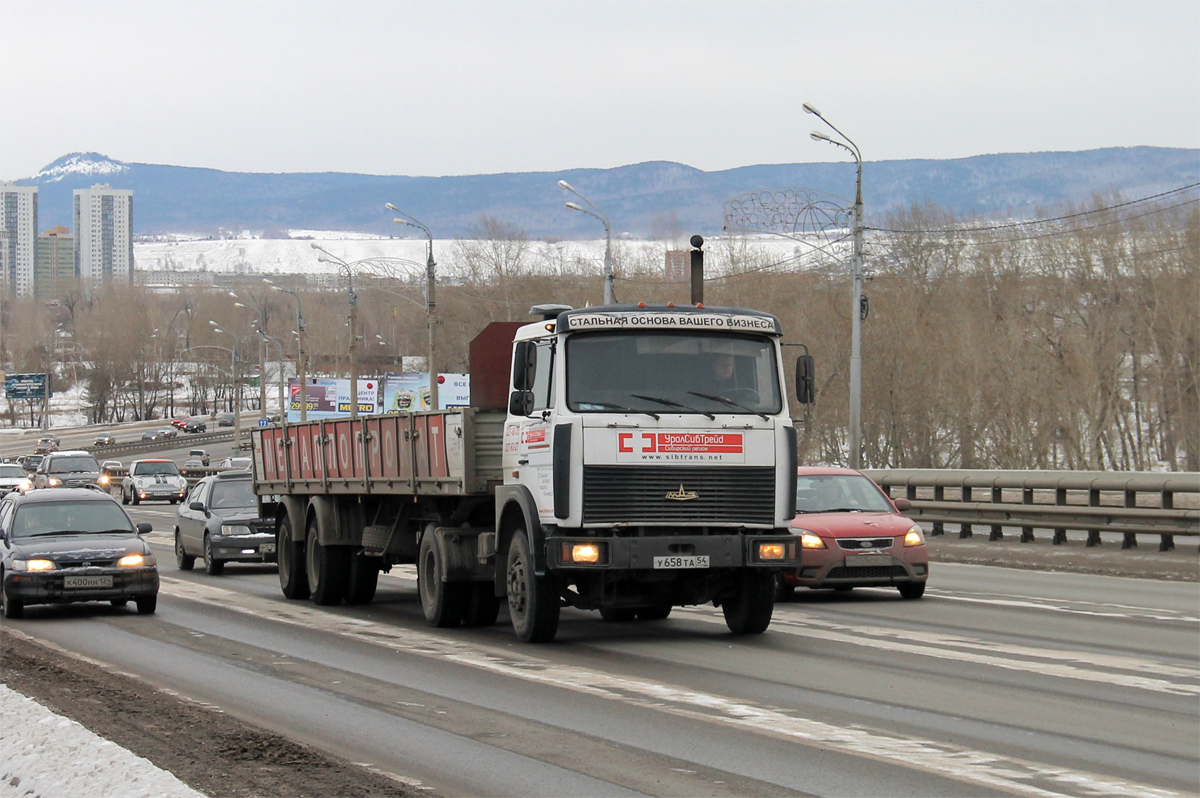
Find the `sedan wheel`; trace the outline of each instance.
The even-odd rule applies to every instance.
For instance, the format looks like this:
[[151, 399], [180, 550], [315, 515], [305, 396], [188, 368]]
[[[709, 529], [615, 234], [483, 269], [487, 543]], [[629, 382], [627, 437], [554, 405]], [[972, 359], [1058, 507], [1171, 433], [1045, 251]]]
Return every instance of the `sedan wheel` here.
[[203, 556], [206, 572], [210, 575], [220, 575], [223, 573], [225, 562], [214, 557], [209, 536], [206, 534], [204, 538], [203, 547]]
[[176, 560], [179, 570], [186, 571], [192, 570], [194, 566], [195, 557], [187, 554], [182, 542], [182, 537], [180, 531], [176, 527], [174, 542]]

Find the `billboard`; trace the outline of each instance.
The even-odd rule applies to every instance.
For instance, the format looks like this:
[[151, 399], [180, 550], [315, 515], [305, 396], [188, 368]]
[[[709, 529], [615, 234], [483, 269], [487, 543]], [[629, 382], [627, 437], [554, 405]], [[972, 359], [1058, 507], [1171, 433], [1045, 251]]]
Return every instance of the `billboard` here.
[[[308, 420], [317, 420], [327, 418], [345, 417], [350, 415], [350, 380], [339, 378], [308, 378], [305, 390]], [[374, 377], [361, 377], [357, 379], [358, 404], [357, 413], [364, 415], [379, 413], [379, 380]], [[288, 380], [288, 422], [300, 421], [300, 386], [298, 378]]]
[[[16, 374], [4, 374], [4, 385], [7, 398], [12, 399], [46, 399], [48, 382], [46, 373], [18, 373]], [[50, 396], [54, 395], [51, 388]]]
[[[382, 381], [381, 399], [382, 413], [397, 413], [430, 409], [430, 386], [428, 373], [404, 372], [385, 374]], [[439, 374], [439, 409], [449, 409], [470, 406], [470, 390], [469, 375], [452, 373]]]

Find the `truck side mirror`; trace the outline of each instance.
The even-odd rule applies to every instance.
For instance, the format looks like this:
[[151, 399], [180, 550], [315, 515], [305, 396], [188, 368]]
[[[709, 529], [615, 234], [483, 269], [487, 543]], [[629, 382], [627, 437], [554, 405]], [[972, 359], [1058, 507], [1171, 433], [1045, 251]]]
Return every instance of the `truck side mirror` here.
[[802, 355], [797, 358], [796, 367], [796, 394], [798, 403], [806, 405], [813, 404], [815, 397], [815, 369], [813, 355]]
[[534, 407], [534, 393], [530, 390], [515, 390], [510, 394], [509, 409], [509, 414], [516, 416], [529, 416], [533, 413]]
[[513, 365], [513, 387], [518, 391], [528, 391], [533, 387], [536, 371], [537, 354], [535, 341], [522, 341], [517, 343], [514, 350]]

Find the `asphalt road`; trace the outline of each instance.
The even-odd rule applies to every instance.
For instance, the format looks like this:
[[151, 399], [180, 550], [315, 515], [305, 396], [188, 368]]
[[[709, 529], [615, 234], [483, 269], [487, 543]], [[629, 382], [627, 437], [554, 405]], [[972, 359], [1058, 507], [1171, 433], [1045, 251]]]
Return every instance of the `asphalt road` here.
[[273, 567], [229, 565], [222, 577], [176, 571], [170, 547], [171, 505], [129, 507], [135, 520], [150, 520], [164, 581], [157, 614], [150, 618], [98, 608], [29, 608], [19, 629], [348, 760], [409, 777], [444, 795], [666, 795], [978, 796], [988, 795], [1155, 796], [1200, 794], [1200, 586], [1185, 583], [935, 563], [925, 599], [903, 602], [893, 590], [857, 590], [850, 594], [799, 592], [798, 600], [778, 607], [771, 628], [762, 637], [732, 638], [712, 607], [677, 609], [667, 621], [606, 624], [594, 613], [565, 610], [557, 641], [547, 646], [523, 646], [512, 635], [505, 612], [491, 629], [433, 631], [423, 621], [411, 568], [384, 576], [373, 605], [330, 609], [282, 599]]

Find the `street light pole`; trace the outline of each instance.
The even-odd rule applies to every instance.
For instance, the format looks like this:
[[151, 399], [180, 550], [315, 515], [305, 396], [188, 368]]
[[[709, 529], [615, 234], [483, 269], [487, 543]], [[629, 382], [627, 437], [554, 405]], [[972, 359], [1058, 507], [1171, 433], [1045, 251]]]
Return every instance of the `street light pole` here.
[[356, 344], [357, 337], [356, 322], [356, 296], [354, 286], [354, 268], [357, 262], [349, 263], [327, 251], [316, 243], [311, 243], [311, 247], [328, 257], [318, 257], [318, 261], [331, 263], [339, 267], [347, 282], [348, 291], [349, 313], [347, 323], [350, 329], [349, 356], [349, 368], [350, 418], [353, 420], [358, 418]]
[[238, 367], [239, 355], [239, 339], [236, 333], [219, 327], [214, 320], [209, 322], [216, 332], [229, 334], [233, 337], [234, 343], [231, 351], [232, 363], [234, 410], [234, 447], [235, 455], [239, 450], [241, 404], [240, 397], [241, 388], [240, 371]]
[[558, 180], [558, 186], [570, 192], [585, 202], [590, 208], [585, 208], [573, 202], [566, 202], [566, 208], [588, 214], [601, 221], [606, 229], [606, 245], [604, 265], [604, 278], [603, 301], [605, 305], [611, 305], [615, 303], [613, 283], [614, 279], [612, 264], [612, 238], [611, 225], [607, 216], [595, 205], [564, 180]]
[[426, 270], [426, 309], [428, 332], [428, 359], [427, 366], [430, 377], [430, 410], [440, 410], [437, 358], [436, 353], [436, 313], [435, 286], [436, 264], [433, 252], [433, 235], [427, 226], [399, 209], [391, 203], [385, 203], [386, 208], [405, 217], [394, 219], [394, 223], [416, 227], [424, 231], [428, 239]]
[[[306, 383], [305, 323], [302, 311], [302, 304], [299, 294], [272, 283], [269, 279], [263, 279], [274, 290], [289, 293], [297, 300], [297, 318], [298, 352], [297, 362], [299, 390], [300, 422], [306, 422], [307, 418]], [[281, 414], [285, 414], [289, 411], [281, 406]]]
[[853, 250], [852, 259], [853, 294], [852, 317], [852, 348], [850, 366], [849, 449], [849, 466], [857, 470], [861, 464], [861, 342], [863, 267], [863, 212], [862, 189], [862, 160], [860, 151], [854, 142], [822, 116], [819, 111], [809, 104], [804, 102], [803, 108], [806, 113], [814, 115], [846, 141], [839, 141], [819, 131], [811, 132], [810, 137], [815, 140], [827, 142], [850, 152], [856, 161], [857, 169], [855, 201], [852, 213]]
[[[241, 308], [254, 310], [258, 315], [260, 387], [260, 419], [266, 419], [266, 409], [265, 362], [265, 319], [262, 309], [256, 306], [249, 306], [237, 300], [234, 305]], [[230, 295], [237, 298], [236, 294], [231, 291]]]

